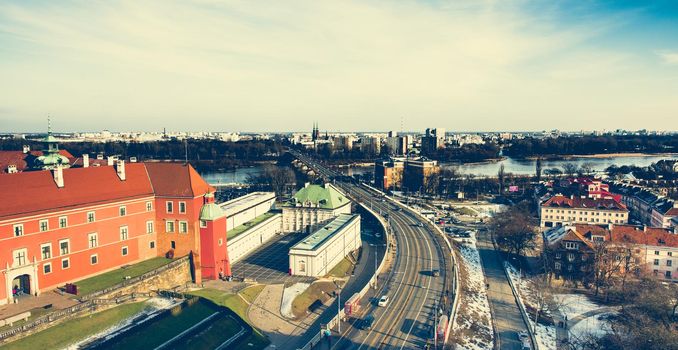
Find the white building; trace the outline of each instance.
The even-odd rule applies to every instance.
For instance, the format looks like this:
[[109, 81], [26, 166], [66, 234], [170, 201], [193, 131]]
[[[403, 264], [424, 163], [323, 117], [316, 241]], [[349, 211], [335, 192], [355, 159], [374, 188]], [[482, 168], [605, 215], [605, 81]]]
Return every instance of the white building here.
[[341, 214], [333, 220], [290, 248], [289, 255], [289, 267], [291, 275], [295, 275], [317, 277], [326, 275], [344, 258], [353, 251], [361, 247], [362, 243], [360, 235], [360, 214]]
[[289, 202], [282, 207], [283, 223], [283, 232], [301, 232], [310, 233], [330, 220], [341, 214], [351, 214], [351, 202], [344, 194], [331, 184], [319, 185], [311, 185], [307, 183], [304, 188], [300, 189]]
[[278, 234], [282, 234], [282, 214], [274, 212], [267, 212], [250, 221], [235, 228], [227, 231], [227, 246], [230, 263], [234, 264], [252, 252], [260, 247]]
[[219, 204], [219, 205], [227, 217], [227, 232], [271, 210], [275, 201], [275, 192], [253, 192], [241, 197]]

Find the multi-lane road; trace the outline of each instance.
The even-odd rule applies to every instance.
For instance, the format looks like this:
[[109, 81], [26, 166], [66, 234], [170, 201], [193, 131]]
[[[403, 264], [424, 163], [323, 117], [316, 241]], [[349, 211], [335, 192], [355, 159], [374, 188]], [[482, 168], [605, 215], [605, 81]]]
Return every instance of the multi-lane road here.
[[[447, 314], [452, 297], [442, 298], [448, 292], [451, 266], [448, 253], [446, 254], [429, 223], [422, 220], [408, 209], [384, 199], [376, 192], [365, 187], [347, 182], [336, 183], [353, 199], [370, 207], [375, 211], [387, 214], [391, 233], [394, 240], [395, 257], [392, 268], [385, 283], [380, 283], [381, 295], [389, 295], [390, 301], [384, 308], [372, 303], [362, 315], [372, 314], [374, 322], [370, 330], [363, 330], [358, 327], [348, 327], [340, 336], [339, 340], [331, 348], [338, 349], [403, 349], [422, 348], [427, 344], [433, 345], [436, 324], [439, 319], [439, 310], [444, 309]], [[312, 159], [296, 152], [295, 156], [323, 176], [330, 179], [340, 175]], [[433, 275], [432, 270], [440, 271], [439, 277]], [[438, 348], [443, 348], [439, 341]]]

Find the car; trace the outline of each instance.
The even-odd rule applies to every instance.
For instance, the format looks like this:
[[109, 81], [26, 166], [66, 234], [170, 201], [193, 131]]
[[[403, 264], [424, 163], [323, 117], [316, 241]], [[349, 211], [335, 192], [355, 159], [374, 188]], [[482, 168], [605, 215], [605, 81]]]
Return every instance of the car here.
[[529, 336], [527, 332], [525, 331], [520, 331], [522, 332], [518, 332], [517, 337], [518, 335], [518, 340], [522, 341], [521, 342], [521, 343], [525, 340], [529, 340]]
[[373, 315], [372, 314], [368, 314], [370, 315], [365, 316], [365, 318], [361, 321], [360, 328], [364, 330], [368, 330], [371, 329], [375, 319]]
[[388, 303], [390, 299], [389, 298], [387, 295], [383, 295], [379, 300], [378, 302], [378, 306], [383, 307], [385, 307]]
[[529, 338], [527, 339], [523, 339], [521, 342], [521, 350], [532, 350], [532, 346], [530, 341]]
[[424, 227], [424, 224], [420, 222], [416, 225], [419, 227]]
[[439, 277], [440, 275], [440, 271], [436, 269], [434, 271], [433, 269], [431, 273], [433, 277]]

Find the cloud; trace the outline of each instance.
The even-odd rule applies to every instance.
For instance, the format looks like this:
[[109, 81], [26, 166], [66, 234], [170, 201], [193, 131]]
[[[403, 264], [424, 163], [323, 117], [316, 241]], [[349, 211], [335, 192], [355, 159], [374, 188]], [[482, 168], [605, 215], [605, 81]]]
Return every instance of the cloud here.
[[661, 51], [656, 53], [665, 64], [672, 65], [678, 65], [678, 51]]
[[[20, 116], [42, 122], [46, 110], [63, 119], [66, 129], [148, 129], [169, 128], [199, 130], [285, 130], [306, 128], [312, 120], [323, 120], [323, 128], [348, 130], [391, 129], [405, 116], [407, 129], [423, 129], [427, 124], [458, 128], [534, 128], [534, 123], [514, 124], [507, 117], [537, 118], [565, 104], [556, 96], [572, 97], [592, 89], [599, 89], [618, 77], [644, 74], [629, 54], [589, 47], [585, 45], [618, 25], [619, 17], [596, 17], [596, 21], [564, 22], [557, 8], [525, 10], [520, 2], [468, 1], [434, 4], [417, 2], [311, 1], [262, 2], [178, 1], [145, 2], [127, 1], [111, 3], [46, 3], [36, 6], [21, 2], [0, 3], [0, 92]], [[541, 101], [531, 99], [529, 109], [525, 96], [537, 96], [553, 93]]]

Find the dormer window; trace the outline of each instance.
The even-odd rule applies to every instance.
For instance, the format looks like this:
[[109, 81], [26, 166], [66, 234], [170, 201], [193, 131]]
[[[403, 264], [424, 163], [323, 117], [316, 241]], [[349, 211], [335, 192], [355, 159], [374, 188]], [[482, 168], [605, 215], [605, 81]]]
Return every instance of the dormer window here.
[[595, 242], [599, 243], [600, 242], [604, 242], [604, 238], [603, 236], [593, 235], [592, 237], [592, 241]]
[[578, 243], [574, 242], [565, 242], [565, 248], [568, 249], [578, 249]]

